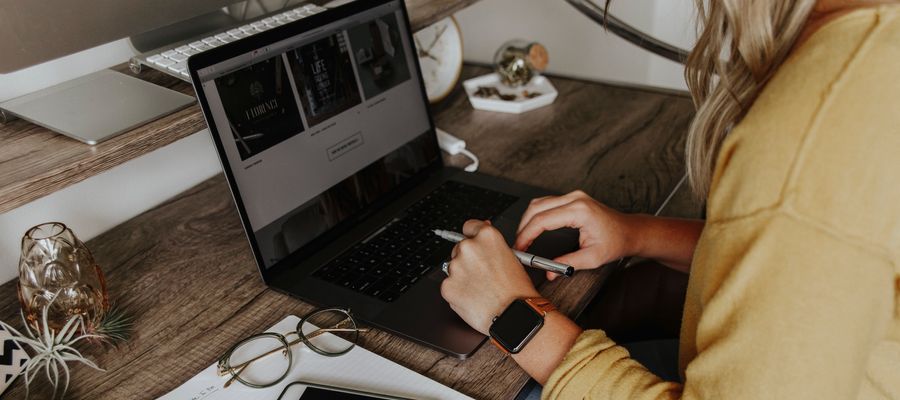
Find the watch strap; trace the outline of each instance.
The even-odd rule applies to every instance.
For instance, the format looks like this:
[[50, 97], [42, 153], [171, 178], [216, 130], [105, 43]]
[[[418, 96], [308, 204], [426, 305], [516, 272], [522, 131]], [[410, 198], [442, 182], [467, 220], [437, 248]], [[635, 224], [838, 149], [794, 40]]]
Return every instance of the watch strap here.
[[500, 350], [506, 355], [510, 355], [511, 353], [493, 337], [489, 337], [490, 343]]
[[545, 317], [549, 313], [558, 309], [546, 298], [540, 297], [523, 298], [522, 300], [541, 315]]

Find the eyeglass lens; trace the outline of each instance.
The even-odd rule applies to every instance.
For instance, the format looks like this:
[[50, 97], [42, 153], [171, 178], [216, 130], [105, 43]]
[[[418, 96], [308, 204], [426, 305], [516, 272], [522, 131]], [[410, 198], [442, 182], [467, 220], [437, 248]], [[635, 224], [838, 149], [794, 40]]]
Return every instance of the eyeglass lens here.
[[359, 330], [354, 320], [347, 313], [340, 311], [324, 310], [311, 314], [302, 320], [298, 330], [303, 334], [310, 349], [318, 353], [331, 356], [344, 354], [356, 344], [359, 334]]
[[[232, 375], [236, 375], [238, 381], [248, 385], [265, 387], [276, 383], [284, 377], [291, 365], [291, 360], [288, 354], [289, 350], [285, 342], [273, 335], [271, 336], [257, 336], [246, 341], [236, 347], [229, 357], [228, 363], [232, 371]], [[269, 353], [264, 357], [258, 356]]]

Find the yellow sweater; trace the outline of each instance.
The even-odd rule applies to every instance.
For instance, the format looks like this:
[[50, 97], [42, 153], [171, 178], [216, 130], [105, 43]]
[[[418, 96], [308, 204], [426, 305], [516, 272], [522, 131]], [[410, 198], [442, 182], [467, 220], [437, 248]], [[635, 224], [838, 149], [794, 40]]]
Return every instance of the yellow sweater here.
[[628, 352], [597, 330], [584, 332], [544, 387], [544, 398], [584, 399], [900, 399], [900, 144], [900, 5], [857, 10], [823, 26], [784, 63], [744, 118], [727, 139], [718, 158], [708, 205], [708, 220], [694, 255], [680, 338], [680, 370], [685, 384], [664, 382], [629, 357]]

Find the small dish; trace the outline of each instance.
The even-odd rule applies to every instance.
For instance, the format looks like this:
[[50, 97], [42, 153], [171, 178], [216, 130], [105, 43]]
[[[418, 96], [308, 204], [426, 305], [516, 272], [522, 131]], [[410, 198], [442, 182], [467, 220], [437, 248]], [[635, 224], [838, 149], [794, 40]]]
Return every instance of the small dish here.
[[[516, 88], [511, 88], [502, 84], [496, 72], [467, 80], [462, 84], [474, 109], [518, 114], [545, 106], [553, 103], [558, 95], [557, 91], [546, 77], [538, 76], [531, 80], [528, 85]], [[503, 100], [496, 96], [490, 97], [484, 97], [476, 95], [480, 88], [489, 89], [495, 88], [500, 95], [507, 96], [516, 96], [510, 100]], [[538, 94], [533, 97], [528, 98], [526, 94]]]

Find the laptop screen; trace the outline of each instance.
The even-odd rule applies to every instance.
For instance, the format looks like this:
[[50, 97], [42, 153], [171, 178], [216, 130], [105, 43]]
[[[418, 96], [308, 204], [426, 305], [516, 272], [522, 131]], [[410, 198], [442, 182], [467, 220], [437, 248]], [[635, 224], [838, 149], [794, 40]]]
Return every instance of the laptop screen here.
[[245, 227], [266, 269], [329, 234], [391, 193], [439, 158], [438, 152], [401, 2], [392, 0], [277, 40], [195, 71], [202, 91], [223, 164], [231, 173], [234, 195], [246, 213]]

